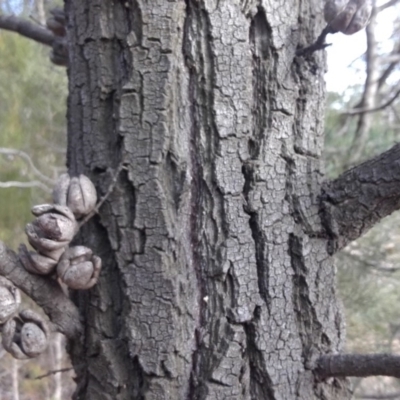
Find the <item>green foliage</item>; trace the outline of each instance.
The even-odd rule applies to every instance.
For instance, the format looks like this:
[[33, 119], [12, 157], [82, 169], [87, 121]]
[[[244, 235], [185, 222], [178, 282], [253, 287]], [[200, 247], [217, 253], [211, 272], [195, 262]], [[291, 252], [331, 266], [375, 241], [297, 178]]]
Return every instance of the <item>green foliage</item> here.
[[[67, 88], [65, 70], [52, 65], [48, 58], [49, 49], [13, 33], [0, 30], [0, 105], [0, 130], [1, 134], [0, 147], [13, 148], [22, 150], [29, 154], [37, 168], [51, 178], [55, 178], [63, 167], [66, 142], [65, 136], [65, 115]], [[29, 211], [32, 205], [49, 200], [49, 194], [44, 192], [40, 189], [0, 188], [0, 238], [10, 245], [14, 246], [22, 240], [21, 234], [25, 225], [31, 218]], [[37, 180], [28, 165], [18, 157], [0, 155], [0, 181], [26, 181]]]
[[[65, 169], [66, 125], [65, 121], [67, 88], [66, 69], [54, 66], [49, 60], [49, 48], [10, 32], [0, 30], [0, 148], [10, 148], [23, 151], [30, 156], [35, 166], [45, 175], [53, 179], [59, 175], [60, 171]], [[0, 239], [16, 250], [20, 242], [27, 242], [24, 233], [25, 224], [33, 219], [30, 210], [32, 205], [50, 201], [51, 197], [49, 193], [37, 188], [32, 189], [12, 188], [0, 188]], [[38, 358], [19, 364], [19, 386], [21, 399], [40, 399], [49, 398], [51, 378], [36, 380], [34, 378], [51, 370], [54, 363], [51, 347]], [[16, 155], [0, 155], [0, 182], [19, 181], [25, 182], [40, 180], [25, 161]], [[2, 361], [2, 374], [12, 370], [11, 356], [4, 355]], [[11, 376], [6, 374], [0, 382], [1, 392], [11, 389]], [[24, 296], [23, 303], [25, 308], [35, 308], [34, 304]]]

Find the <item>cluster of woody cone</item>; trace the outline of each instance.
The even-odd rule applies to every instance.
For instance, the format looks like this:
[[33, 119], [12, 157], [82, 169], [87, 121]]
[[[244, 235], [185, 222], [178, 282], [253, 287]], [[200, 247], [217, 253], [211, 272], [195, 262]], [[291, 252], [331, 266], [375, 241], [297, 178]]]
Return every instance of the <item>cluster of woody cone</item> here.
[[351, 35], [361, 30], [368, 24], [372, 10], [372, 4], [371, 0], [326, 0], [324, 10], [324, 14], [325, 20], [335, 32], [339, 31], [347, 35]]
[[[96, 206], [97, 198], [95, 187], [87, 176], [71, 177], [67, 174], [63, 174], [59, 179], [53, 191], [53, 204], [38, 205], [32, 208], [32, 213], [36, 218], [32, 223], [28, 223], [25, 230], [30, 244], [37, 251], [28, 251], [25, 245], [21, 244], [19, 250], [19, 257], [22, 264], [27, 271], [33, 274], [47, 275], [51, 279], [56, 279], [61, 286], [73, 289], [89, 289], [97, 283], [101, 268], [101, 259], [93, 254], [92, 250], [84, 246], [68, 246], [77, 232], [83, 219], [93, 212]], [[0, 324], [2, 331], [2, 345], [14, 358], [25, 359], [35, 357], [44, 351], [47, 347], [50, 331], [47, 323], [41, 315], [31, 310], [18, 311], [21, 301], [19, 291], [9, 280], [0, 276]]]

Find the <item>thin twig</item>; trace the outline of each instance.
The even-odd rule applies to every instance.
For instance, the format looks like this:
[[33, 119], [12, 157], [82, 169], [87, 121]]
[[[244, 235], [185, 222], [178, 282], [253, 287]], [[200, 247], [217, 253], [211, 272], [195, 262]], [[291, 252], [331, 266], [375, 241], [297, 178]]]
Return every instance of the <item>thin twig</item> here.
[[48, 377], [52, 375], [54, 375], [58, 373], [62, 373], [67, 372], [73, 370], [72, 366], [67, 368], [64, 368], [56, 370], [52, 370], [50, 371], [45, 374], [38, 376], [34, 378], [31, 379], [35, 380], [39, 380]]
[[0, 147], [0, 154], [11, 156], [16, 156], [21, 158], [27, 163], [30, 168], [31, 172], [44, 182], [48, 184], [53, 185], [55, 184], [55, 180], [48, 177], [41, 172], [34, 164], [30, 156], [25, 152], [17, 149]]
[[348, 115], [354, 115], [364, 113], [371, 113], [375, 112], [380, 111], [391, 105], [400, 95], [400, 89], [398, 89], [392, 98], [391, 98], [386, 102], [379, 106], [372, 108], [355, 108], [355, 109], [344, 112], [341, 114]]
[[384, 4], [379, 7], [377, 7], [377, 12], [380, 12], [387, 8], [388, 8], [395, 5], [400, 1], [398, 0], [389, 0], [388, 2]]
[[79, 223], [79, 229], [91, 219], [94, 215], [98, 214], [99, 211], [101, 207], [113, 191], [116, 185], [117, 181], [119, 175], [122, 170], [126, 169], [126, 165], [122, 162], [118, 167], [114, 175], [110, 185], [106, 193], [100, 200], [97, 204], [95, 208], [81, 221]]
[[22, 182], [20, 181], [7, 181], [5, 182], [0, 182], [0, 188], [9, 188], [13, 187], [22, 188], [28, 188], [37, 187], [47, 192], [47, 193], [51, 193], [52, 191], [50, 188], [41, 182], [37, 181]]
[[327, 47], [331, 45], [332, 44], [329, 44], [325, 43], [326, 37], [328, 34], [333, 33], [332, 34], [337, 32], [333, 31], [330, 25], [327, 25], [323, 30], [315, 42], [309, 46], [301, 49], [297, 50], [296, 55], [299, 56], [305, 56], [311, 54], [316, 51], [325, 49]]

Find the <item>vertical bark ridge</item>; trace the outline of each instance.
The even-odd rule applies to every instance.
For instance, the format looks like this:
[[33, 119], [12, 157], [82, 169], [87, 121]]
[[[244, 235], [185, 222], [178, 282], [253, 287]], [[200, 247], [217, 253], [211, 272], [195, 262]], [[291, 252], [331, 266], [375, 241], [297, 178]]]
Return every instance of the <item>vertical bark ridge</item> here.
[[[266, 314], [270, 313], [269, 307], [272, 301], [269, 289], [269, 274], [268, 247], [266, 243], [266, 239], [259, 213], [252, 206], [251, 194], [257, 185], [258, 177], [258, 164], [266, 137], [271, 131], [272, 90], [270, 86], [274, 86], [274, 80], [269, 80], [275, 64], [271, 42], [271, 29], [267, 21], [264, 9], [260, 7], [251, 22], [249, 35], [252, 57], [253, 98], [252, 103], [252, 133], [248, 141], [250, 159], [243, 166], [243, 173], [245, 180], [243, 192], [246, 203], [245, 210], [250, 216], [249, 223], [255, 245], [259, 292], [265, 304]], [[247, 338], [247, 353], [249, 360], [249, 371], [251, 399], [261, 398], [274, 399], [274, 393], [272, 381], [267, 369], [263, 367], [263, 354], [256, 345], [257, 331], [253, 322], [245, 326]], [[255, 321], [259, 320], [261, 309], [255, 315]]]
[[[144, 399], [160, 398], [165, 393], [174, 398], [184, 398], [189, 389], [192, 350], [195, 346], [194, 334], [198, 316], [198, 290], [191, 266], [195, 261], [192, 249], [193, 239], [188, 233], [193, 222], [190, 218], [192, 201], [189, 186], [192, 178], [193, 164], [187, 151], [190, 147], [190, 131], [178, 127], [187, 125], [188, 104], [186, 103], [187, 77], [179, 75], [183, 60], [181, 56], [182, 36], [175, 33], [183, 31], [184, 3], [176, 4], [159, 0], [156, 4], [137, 1], [143, 23], [142, 33], [130, 38], [134, 75], [128, 85], [126, 104], [121, 100], [121, 111], [125, 113], [120, 131], [124, 138], [124, 155], [129, 161], [129, 179], [135, 188], [136, 198], [134, 228], [144, 232], [145, 242], [142, 254], [136, 254], [132, 261], [125, 260], [124, 273], [131, 305], [127, 326], [127, 332], [130, 343], [130, 355], [136, 357], [144, 372], [145, 388], [141, 391]], [[152, 13], [160, 12], [160, 19], [151, 18]], [[136, 97], [133, 110], [130, 95]]]
[[[202, 158], [200, 150], [203, 146], [200, 130], [204, 128], [204, 118], [209, 118], [209, 114], [202, 109], [208, 109], [210, 101], [207, 97], [205, 71], [207, 63], [211, 63], [208, 52], [204, 49], [207, 45], [204, 40], [207, 22], [203, 12], [190, 1], [186, 1], [186, 10], [183, 41], [183, 52], [185, 59], [185, 64], [189, 75], [188, 96], [190, 107], [190, 162], [191, 177], [190, 190], [190, 200], [191, 204], [190, 217], [190, 243], [192, 255], [192, 267], [196, 276], [198, 289], [197, 307], [198, 311], [195, 331], [196, 347], [193, 352], [190, 381], [190, 389], [187, 395], [186, 399], [197, 398], [203, 380], [207, 379], [207, 369], [205, 361], [200, 356], [205, 350], [202, 343], [207, 315], [206, 304], [208, 297], [208, 289], [206, 285], [206, 266], [202, 251], [204, 247], [204, 239], [201, 234], [204, 223], [203, 210], [203, 204], [207, 196], [203, 166], [206, 164]], [[214, 121], [209, 120], [210, 130]], [[195, 12], [199, 13], [196, 19]], [[204, 55], [200, 52], [204, 50]], [[199, 57], [200, 53], [204, 57]]]
[[[86, 4], [71, 0], [67, 6], [76, 35], [72, 40], [70, 77], [71, 81], [69, 105], [70, 121], [70, 136], [69, 165], [72, 172], [91, 172], [99, 189], [106, 192], [114, 168], [122, 161], [129, 166], [126, 173], [121, 175], [113, 193], [101, 210], [101, 223], [106, 229], [98, 225], [92, 247], [97, 252], [107, 251], [101, 282], [91, 294], [77, 294], [77, 301], [84, 310], [85, 298], [90, 305], [84, 314], [88, 328], [83, 343], [74, 343], [73, 361], [78, 366], [84, 356], [89, 373], [81, 377], [77, 398], [84, 394], [95, 399], [155, 399], [167, 393], [172, 398], [184, 398], [189, 388], [191, 350], [194, 346], [197, 290], [191, 269], [190, 242], [185, 236], [189, 218], [186, 166], [191, 164], [186, 151], [189, 147], [189, 136], [184, 128], [187, 104], [181, 97], [186, 94], [185, 77], [180, 79], [182, 36], [175, 33], [183, 30], [184, 3], [132, 1], [107, 3], [96, 1]], [[151, 17], [159, 11], [160, 19]]]
[[[260, 293], [267, 304], [261, 306], [256, 318], [248, 324], [248, 350], [250, 359], [252, 398], [285, 399], [316, 399], [326, 388], [322, 385], [314, 385], [312, 375], [308, 368], [312, 352], [336, 351], [340, 345], [340, 335], [330, 327], [336, 325], [339, 312], [335, 301], [334, 288], [335, 283], [332, 265], [321, 240], [315, 238], [321, 229], [318, 214], [317, 194], [320, 190], [319, 176], [322, 127], [323, 122], [310, 116], [322, 115], [323, 92], [320, 60], [306, 61], [295, 74], [288, 62], [294, 49], [285, 43], [295, 44], [296, 40], [289, 32], [281, 33], [280, 19], [268, 11], [262, 16], [263, 8], [258, 8], [249, 37], [253, 38], [253, 54], [260, 54], [253, 67], [254, 75], [264, 74], [265, 79], [261, 78], [253, 87], [254, 109], [263, 112], [262, 104], [256, 103], [266, 92], [268, 115], [265, 126], [261, 125], [257, 112], [253, 112], [254, 135], [258, 135], [259, 150], [251, 152], [253, 159], [244, 169], [246, 178], [245, 193], [257, 254]], [[301, 8], [304, 3], [294, 3], [281, 2], [280, 7], [281, 14], [293, 19], [294, 13], [283, 8], [298, 6], [299, 14], [306, 16], [318, 14], [316, 3], [310, 4], [310, 9], [306, 11]], [[331, 304], [316, 300], [323, 285], [330, 294]], [[304, 237], [306, 245], [295, 247], [293, 239]], [[310, 28], [302, 26], [300, 34], [310, 36]], [[260, 68], [261, 55], [270, 73]], [[285, 364], [285, 370], [281, 375], [279, 363]], [[303, 308], [297, 313], [300, 298]], [[265, 385], [269, 385], [271, 390], [265, 394]], [[257, 42], [257, 28], [262, 39]], [[293, 246], [301, 253], [293, 253]], [[266, 1], [265, 10], [271, 10]], [[287, 348], [293, 349], [288, 355]], [[315, 249], [311, 255], [309, 248]]]
[[[198, 232], [203, 241], [200, 245], [205, 270], [200, 278], [205, 281], [207, 301], [204, 305], [206, 316], [196, 356], [197, 370], [193, 371], [191, 398], [248, 398], [248, 370], [245, 360], [241, 360], [240, 352], [245, 351], [246, 339], [242, 322], [250, 320], [259, 301], [254, 258], [247, 267], [246, 255], [251, 249], [252, 240], [250, 231], [243, 225], [236, 225], [235, 219], [238, 214], [240, 222], [249, 218], [244, 212], [241, 194], [243, 182], [241, 157], [247, 158], [247, 153], [240, 147], [247, 147], [245, 137], [250, 109], [241, 110], [243, 102], [240, 98], [247, 89], [246, 84], [251, 84], [247, 58], [242, 55], [240, 47], [249, 41], [244, 35], [246, 31], [235, 18], [229, 17], [238, 13], [238, 4], [223, 5], [221, 9], [199, 2], [188, 1], [188, 13], [186, 25], [187, 38], [185, 50], [186, 62], [196, 93], [193, 119], [197, 124], [194, 133], [197, 137], [197, 147], [194, 152], [201, 154], [203, 201], [204, 224]], [[231, 21], [229, 32], [223, 33], [226, 19]], [[239, 28], [239, 38], [232, 38], [232, 32]], [[229, 153], [229, 165], [221, 163]], [[233, 354], [239, 359], [233, 363]], [[245, 290], [248, 281], [251, 285]], [[241, 275], [246, 269], [249, 273]]]
[[224, 355], [232, 340], [235, 340], [236, 333], [227, 322], [224, 310], [224, 297], [229, 289], [226, 281], [222, 283], [220, 277], [226, 274], [225, 268], [229, 268], [229, 265], [221, 266], [224, 262], [224, 256], [221, 252], [221, 246], [226, 236], [226, 227], [220, 217], [223, 205], [223, 198], [215, 183], [215, 154], [218, 148], [218, 133], [214, 113], [214, 76], [215, 66], [213, 56], [213, 44], [209, 16], [206, 10], [194, 1], [188, 1], [184, 43], [184, 52], [190, 77], [190, 101], [192, 105], [192, 166], [196, 167], [197, 176], [192, 183], [192, 197], [200, 189], [202, 196], [200, 207], [191, 217], [198, 222], [192, 231], [198, 237], [197, 257], [201, 264], [197, 266], [198, 285], [203, 288], [200, 300], [202, 315], [198, 329], [198, 347], [194, 355], [194, 364], [192, 373], [190, 399], [214, 398], [216, 392], [231, 392], [223, 377], [215, 373], [222, 361]]
[[[118, 49], [118, 39], [105, 35], [102, 40], [91, 31], [95, 22], [92, 18], [90, 28], [82, 17], [87, 13], [107, 20], [104, 14], [118, 10], [106, 10], [99, 7], [95, 12], [80, 2], [67, 2], [66, 6], [70, 27], [69, 32], [71, 45], [70, 92], [68, 109], [69, 121], [68, 165], [71, 173], [86, 173], [95, 181], [101, 194], [106, 192], [113, 175], [112, 168], [117, 166], [119, 146], [115, 145], [119, 139], [115, 132], [113, 113], [118, 99], [115, 81], [121, 78], [119, 73], [126, 72], [129, 67], [122, 68], [118, 64], [107, 70], [101, 60], [116, 60], [114, 53]], [[121, 334], [124, 328], [124, 316], [126, 308], [124, 301], [124, 291], [121, 285], [121, 273], [113, 253], [118, 246], [118, 241], [114, 235], [117, 231], [116, 224], [105, 223], [109, 233], [99, 223], [99, 219], [95, 217], [95, 222], [84, 227], [78, 240], [92, 248], [103, 260], [103, 268], [100, 284], [89, 292], [75, 293], [73, 297], [78, 304], [87, 327], [83, 339], [70, 344], [70, 353], [77, 372], [78, 386], [74, 398], [119, 399], [129, 399], [131, 395], [137, 394], [142, 384], [142, 373], [137, 363], [133, 362], [127, 357], [129, 350], [127, 342]], [[118, 213], [107, 204], [105, 215], [112, 221]], [[122, 208], [131, 208], [129, 193], [122, 202]], [[106, 72], [105, 77], [99, 70], [102, 66]], [[80, 27], [76, 30], [71, 29], [71, 25]], [[103, 45], [93, 46], [94, 41], [98, 45], [100, 40]], [[127, 182], [126, 178], [122, 177], [121, 182]], [[114, 192], [110, 202], [115, 199]], [[118, 190], [121, 195], [125, 190]]]

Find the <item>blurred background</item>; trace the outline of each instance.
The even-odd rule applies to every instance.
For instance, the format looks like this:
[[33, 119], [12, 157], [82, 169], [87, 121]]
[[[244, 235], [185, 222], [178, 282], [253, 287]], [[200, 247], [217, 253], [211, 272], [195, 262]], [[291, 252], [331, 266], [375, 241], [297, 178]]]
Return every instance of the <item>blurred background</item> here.
[[[66, 107], [67, 85], [66, 68], [54, 65], [49, 58], [50, 48], [13, 32], [0, 29], [0, 238], [16, 251], [20, 243], [27, 243], [23, 227], [33, 219], [29, 209], [34, 205], [51, 202], [51, 192], [54, 181], [65, 169], [66, 133]], [[0, 400], [58, 400], [71, 399], [74, 388], [73, 372], [65, 352], [64, 339], [61, 334], [55, 334], [46, 352], [37, 358], [25, 361], [14, 360], [0, 345]], [[32, 0], [0, 0], [0, 17], [14, 15], [44, 27], [49, 14], [49, 10], [57, 6], [62, 6], [62, 1]], [[37, 306], [25, 296], [22, 307], [37, 310]], [[64, 372], [53, 373], [60, 370]]]
[[[390, 148], [400, 141], [400, 0], [383, 0], [376, 2], [375, 12], [367, 29], [352, 36], [337, 34], [328, 36], [327, 41], [333, 45], [327, 48], [328, 58], [326, 80], [328, 93], [325, 132], [325, 162], [327, 178], [334, 178], [347, 169]], [[364, 353], [385, 352], [400, 354], [400, 211], [389, 216], [368, 232], [365, 236], [354, 242], [336, 256], [336, 263], [338, 270], [338, 285], [346, 316], [347, 332], [347, 351]], [[353, 379], [355, 399], [385, 399], [400, 400], [400, 383], [397, 379], [385, 377], [375, 377], [363, 379]]]
[[[32, 205], [51, 201], [51, 188], [58, 175], [65, 171], [66, 129], [66, 104], [67, 88], [66, 69], [51, 63], [49, 56], [51, 48], [10, 31], [0, 29], [0, 238], [16, 250], [20, 242], [25, 244], [24, 225], [32, 220], [30, 209]], [[400, 0], [378, 1], [370, 24], [367, 29], [349, 37], [342, 34], [329, 35], [327, 41], [333, 45], [328, 47], [327, 98], [325, 158], [327, 178], [334, 178], [346, 169], [390, 148], [400, 140]], [[388, 217], [366, 235], [343, 250], [336, 258], [338, 270], [338, 285], [347, 320], [347, 352], [400, 352], [400, 212]], [[64, 338], [60, 334], [52, 336], [52, 342], [46, 353], [35, 359], [27, 361], [14, 360], [0, 347], [0, 400], [69, 400], [74, 389], [73, 372], [65, 352]], [[0, 0], [0, 18], [12, 15], [44, 28], [52, 8], [63, 5], [61, 1], [43, 0]], [[390, 378], [377, 377], [354, 380], [354, 399], [400, 399], [400, 382]], [[35, 305], [25, 297], [25, 306], [35, 309]]]

